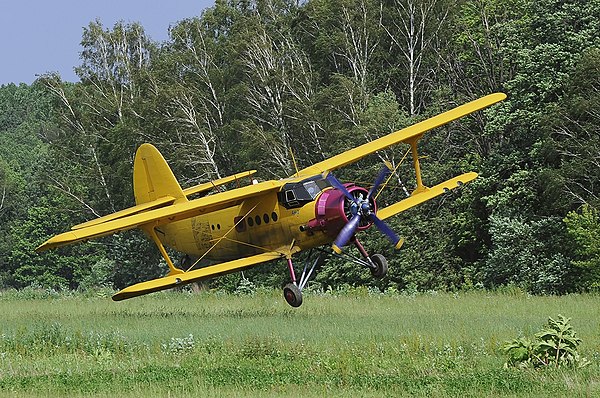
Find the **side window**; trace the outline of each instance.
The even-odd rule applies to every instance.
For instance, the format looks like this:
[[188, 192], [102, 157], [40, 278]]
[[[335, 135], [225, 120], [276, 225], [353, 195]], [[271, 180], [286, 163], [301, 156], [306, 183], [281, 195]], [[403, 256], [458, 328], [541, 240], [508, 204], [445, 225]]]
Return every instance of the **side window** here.
[[242, 232], [246, 231], [246, 223], [244, 218], [240, 216], [238, 216], [234, 218], [234, 220], [235, 228], [237, 232]]
[[290, 190], [285, 191], [285, 202], [286, 207], [291, 208], [297, 207], [300, 206], [300, 202], [297, 199], [296, 195], [294, 191], [290, 189]]

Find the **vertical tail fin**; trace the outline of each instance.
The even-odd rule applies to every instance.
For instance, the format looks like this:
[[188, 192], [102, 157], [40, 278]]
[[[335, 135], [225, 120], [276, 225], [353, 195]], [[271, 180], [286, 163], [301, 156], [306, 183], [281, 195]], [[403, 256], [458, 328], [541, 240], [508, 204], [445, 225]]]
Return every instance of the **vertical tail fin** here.
[[175, 198], [175, 203], [188, 201], [170, 168], [165, 160], [158, 150], [152, 144], [144, 143], [137, 150], [134, 162], [133, 179], [133, 185], [136, 204], [143, 204], [167, 196], [171, 196]]

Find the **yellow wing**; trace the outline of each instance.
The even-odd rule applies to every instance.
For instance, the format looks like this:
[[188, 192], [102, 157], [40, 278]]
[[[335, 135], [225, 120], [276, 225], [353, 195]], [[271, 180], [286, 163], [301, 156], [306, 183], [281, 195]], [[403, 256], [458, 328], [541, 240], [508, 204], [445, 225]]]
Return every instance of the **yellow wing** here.
[[239, 180], [246, 177], [250, 177], [255, 174], [258, 170], [250, 170], [219, 179], [215, 180], [192, 187], [184, 189], [183, 192], [186, 197], [194, 194], [198, 194], [205, 193], [219, 186], [232, 182]]
[[145, 143], [137, 149], [134, 165], [134, 188], [137, 205], [72, 227], [73, 230], [85, 228], [101, 224], [151, 210], [187, 201], [187, 197], [196, 194], [202, 194], [222, 185], [239, 180], [245, 177], [249, 177], [256, 173], [255, 169], [215, 180], [182, 190], [168, 165], [162, 155], [153, 145]]
[[[129, 215], [116, 219], [110, 215], [103, 221], [99, 223], [92, 222], [77, 229], [54, 236], [36, 249], [38, 252], [80, 241], [96, 238], [131, 229], [150, 223], [157, 226], [193, 217], [232, 206], [247, 198], [263, 194], [280, 189], [284, 182], [268, 181], [220, 193], [190, 201], [180, 202], [169, 206]], [[149, 201], [146, 205], [153, 203]]]
[[89, 227], [129, 216], [172, 204], [175, 200], [175, 197], [170, 196], [166, 196], [156, 200], [138, 205], [113, 213], [76, 225], [71, 228], [73, 230]]
[[424, 133], [432, 129], [443, 125], [474, 112], [485, 108], [505, 99], [507, 94], [501, 93], [494, 93], [462, 105], [443, 113], [398, 131], [392, 133], [337, 155], [299, 171], [297, 177], [304, 177], [316, 175], [328, 171], [332, 171], [359, 160], [368, 155], [401, 142], [411, 143], [411, 140], [417, 139]]
[[412, 207], [434, 198], [453, 189], [457, 188], [473, 180], [477, 177], [477, 173], [473, 172], [469, 172], [446, 181], [437, 185], [418, 192], [403, 200], [387, 207], [377, 210], [377, 216], [383, 220], [406, 210]]
[[118, 301], [158, 291], [180, 286], [211, 277], [242, 270], [253, 265], [281, 258], [283, 254], [276, 252], [269, 252], [261, 254], [209, 266], [195, 270], [139, 283], [128, 287], [120, 291], [113, 296], [113, 300]]

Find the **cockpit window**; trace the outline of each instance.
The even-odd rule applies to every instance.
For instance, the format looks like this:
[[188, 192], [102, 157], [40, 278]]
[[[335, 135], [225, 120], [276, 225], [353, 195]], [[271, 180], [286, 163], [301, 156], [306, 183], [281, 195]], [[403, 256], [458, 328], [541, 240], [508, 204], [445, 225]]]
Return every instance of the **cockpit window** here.
[[304, 188], [312, 199], [315, 199], [317, 196], [321, 191], [321, 190], [318, 186], [315, 181], [308, 181], [302, 184]]
[[322, 178], [319, 174], [319, 176], [312, 177], [297, 183], [293, 183], [285, 184], [279, 194], [279, 200], [282, 205], [288, 209], [300, 207], [307, 203], [314, 201], [322, 190], [330, 186], [327, 180]]

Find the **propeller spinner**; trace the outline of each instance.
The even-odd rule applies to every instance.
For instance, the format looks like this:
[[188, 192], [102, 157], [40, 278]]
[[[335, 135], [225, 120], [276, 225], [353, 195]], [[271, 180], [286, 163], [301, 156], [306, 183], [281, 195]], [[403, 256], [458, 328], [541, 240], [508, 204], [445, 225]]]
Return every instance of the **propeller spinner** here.
[[333, 174], [329, 173], [326, 178], [333, 187], [343, 193], [347, 200], [347, 204], [351, 217], [338, 234], [332, 246], [333, 250], [337, 253], [341, 253], [343, 246], [347, 245], [361, 225], [374, 224], [392, 243], [396, 249], [399, 249], [403, 241], [385, 222], [377, 217], [375, 201], [373, 196], [378, 191], [379, 187], [390, 173], [390, 168], [386, 164], [379, 174], [368, 194], [364, 197], [362, 192], [358, 191], [356, 195], [348, 191], [345, 185], [340, 182]]

